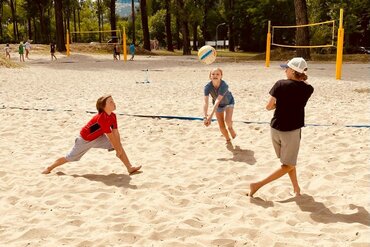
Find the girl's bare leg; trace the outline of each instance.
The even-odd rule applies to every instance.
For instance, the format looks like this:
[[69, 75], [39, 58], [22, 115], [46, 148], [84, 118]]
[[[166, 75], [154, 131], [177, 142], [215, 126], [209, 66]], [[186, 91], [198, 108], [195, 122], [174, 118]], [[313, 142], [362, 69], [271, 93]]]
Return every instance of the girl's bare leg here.
[[228, 143], [230, 140], [229, 134], [227, 130], [225, 125], [224, 114], [223, 112], [219, 113], [220, 112], [216, 112], [216, 116], [219, 126], [219, 128], [221, 132], [225, 138]]
[[232, 119], [233, 113], [233, 107], [227, 107], [225, 111], [225, 120], [228, 130], [230, 134], [233, 139], [236, 137], [236, 133], [233, 128], [233, 123]]

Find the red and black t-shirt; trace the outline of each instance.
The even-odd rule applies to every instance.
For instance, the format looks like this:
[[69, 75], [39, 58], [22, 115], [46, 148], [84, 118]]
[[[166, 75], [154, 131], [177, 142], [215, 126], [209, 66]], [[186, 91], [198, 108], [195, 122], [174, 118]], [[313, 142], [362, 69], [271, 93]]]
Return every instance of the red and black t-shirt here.
[[116, 116], [113, 112], [109, 115], [105, 112], [103, 112], [96, 115], [81, 129], [80, 134], [83, 139], [87, 141], [91, 141], [106, 133], [111, 133], [113, 129], [117, 129], [117, 121]]

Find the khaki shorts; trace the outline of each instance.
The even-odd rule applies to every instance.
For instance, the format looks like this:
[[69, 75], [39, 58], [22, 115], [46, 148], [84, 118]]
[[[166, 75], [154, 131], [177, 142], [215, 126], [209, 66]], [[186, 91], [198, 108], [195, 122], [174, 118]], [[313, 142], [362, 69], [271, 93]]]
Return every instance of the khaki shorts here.
[[297, 129], [292, 131], [280, 131], [273, 128], [271, 128], [271, 135], [273, 146], [275, 150], [277, 157], [280, 158], [281, 163], [287, 165], [295, 166], [297, 164], [297, 160], [299, 149], [301, 137], [301, 129]]
[[81, 158], [89, 149], [94, 148], [108, 149], [108, 151], [112, 151], [113, 147], [108, 138], [105, 134], [104, 134], [92, 141], [87, 141], [85, 140], [80, 136], [75, 139], [75, 143], [73, 148], [72, 149], [65, 157], [69, 162], [76, 161], [80, 160]]

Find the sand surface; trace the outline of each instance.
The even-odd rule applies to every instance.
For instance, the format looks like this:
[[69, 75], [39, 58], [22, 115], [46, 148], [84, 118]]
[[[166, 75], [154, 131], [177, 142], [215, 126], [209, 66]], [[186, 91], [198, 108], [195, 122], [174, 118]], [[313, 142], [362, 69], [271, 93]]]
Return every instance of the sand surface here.
[[[316, 89], [306, 107], [306, 126], [303, 131], [297, 169], [302, 196], [294, 197], [288, 175], [264, 187], [251, 198], [246, 196], [250, 183], [266, 176], [279, 167], [271, 142], [269, 122], [273, 113], [265, 110], [269, 90], [276, 81], [286, 76], [275, 61], [266, 69], [263, 61], [249, 62], [218, 61], [210, 66], [202, 65], [193, 57], [159, 57], [137, 56], [134, 62], [113, 62], [110, 55], [74, 54], [68, 58], [58, 53], [58, 61], [51, 62], [48, 55], [32, 54], [21, 69], [0, 69], [0, 246], [254, 246], [341, 246], [366, 247], [370, 245], [370, 168], [370, 127], [358, 129], [358, 125], [370, 126], [369, 64], [343, 64], [342, 80], [335, 80], [335, 64], [309, 62], [309, 81]], [[95, 111], [96, 98], [106, 93], [111, 93], [117, 105], [118, 123], [123, 145], [132, 163], [143, 166], [141, 173], [130, 176], [113, 153], [95, 149], [90, 151], [78, 162], [67, 164], [44, 176], [40, 172], [55, 160], [69, 151], [80, 129], [93, 115], [85, 111]], [[215, 121], [208, 129], [199, 121], [134, 117], [129, 114], [202, 117], [203, 88], [208, 80], [209, 69], [220, 66], [235, 98], [234, 127], [238, 135], [231, 148], [226, 146]]]

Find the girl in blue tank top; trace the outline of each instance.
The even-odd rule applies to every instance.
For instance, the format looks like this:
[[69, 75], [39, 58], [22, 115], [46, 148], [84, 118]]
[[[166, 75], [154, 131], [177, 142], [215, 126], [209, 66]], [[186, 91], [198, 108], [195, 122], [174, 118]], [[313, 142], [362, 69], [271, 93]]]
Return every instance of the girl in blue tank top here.
[[[209, 76], [210, 82], [205, 85], [204, 92], [204, 125], [208, 127], [211, 123], [212, 118], [215, 113], [219, 126], [221, 132], [225, 138], [227, 143], [231, 142], [230, 135], [233, 140], [236, 136], [233, 126], [232, 116], [235, 102], [232, 93], [228, 89], [228, 85], [222, 79], [223, 72], [220, 68], [216, 68], [211, 70]], [[211, 112], [208, 116], [209, 94], [212, 98], [213, 107]]]

